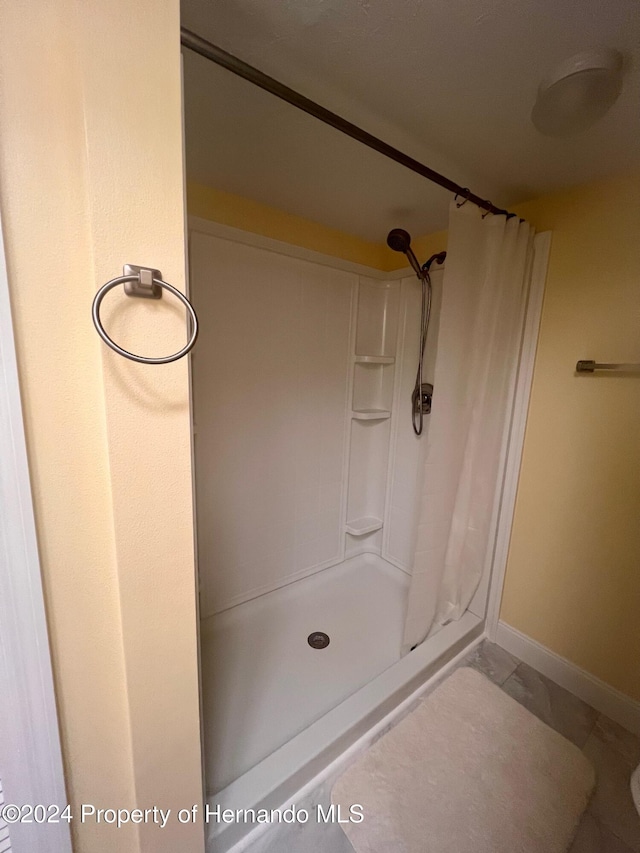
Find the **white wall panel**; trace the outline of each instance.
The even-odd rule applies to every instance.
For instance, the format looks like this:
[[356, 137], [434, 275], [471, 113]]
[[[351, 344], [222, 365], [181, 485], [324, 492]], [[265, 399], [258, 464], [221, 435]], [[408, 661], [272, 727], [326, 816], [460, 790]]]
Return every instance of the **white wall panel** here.
[[202, 616], [209, 614], [293, 580], [342, 557], [343, 467], [350, 406], [346, 397], [351, 363], [349, 344], [352, 303], [357, 275], [194, 231], [191, 236], [190, 257], [191, 293], [201, 321], [200, 339], [193, 356], [196, 488]]

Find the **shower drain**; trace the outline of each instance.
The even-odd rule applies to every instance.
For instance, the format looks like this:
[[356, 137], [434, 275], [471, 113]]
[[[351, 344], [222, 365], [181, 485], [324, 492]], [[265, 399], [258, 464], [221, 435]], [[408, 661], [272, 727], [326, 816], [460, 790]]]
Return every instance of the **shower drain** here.
[[326, 633], [322, 632], [312, 632], [307, 639], [308, 643], [312, 648], [317, 649], [323, 649], [327, 647], [330, 642], [330, 638]]

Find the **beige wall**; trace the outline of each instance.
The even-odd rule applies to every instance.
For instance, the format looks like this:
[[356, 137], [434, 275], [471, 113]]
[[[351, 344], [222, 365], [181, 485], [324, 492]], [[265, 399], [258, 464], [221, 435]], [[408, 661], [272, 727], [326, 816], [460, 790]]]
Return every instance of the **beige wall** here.
[[[120, 273], [123, 262], [157, 265], [174, 285], [184, 287], [184, 258], [180, 99], [179, 6], [177, 0], [157, 5], [153, 0], [55, 0], [45, 3], [3, 2], [0, 32], [0, 192], [34, 501], [69, 799], [74, 806], [86, 801], [104, 807], [190, 805], [201, 799], [196, 629], [187, 364], [149, 368], [124, 361], [103, 346], [90, 323], [90, 304], [97, 285]], [[184, 315], [167, 300], [151, 304], [114, 296], [104, 312], [112, 334], [125, 345], [154, 355], [175, 348], [184, 335]], [[75, 851], [202, 850], [202, 827], [107, 830], [73, 821]]]
[[640, 362], [640, 175], [571, 190], [522, 205], [518, 210], [540, 230], [553, 229], [551, 254], [501, 616], [502, 620], [633, 698], [640, 701], [640, 381], [637, 376], [574, 375], [575, 362], [583, 357], [603, 361]]

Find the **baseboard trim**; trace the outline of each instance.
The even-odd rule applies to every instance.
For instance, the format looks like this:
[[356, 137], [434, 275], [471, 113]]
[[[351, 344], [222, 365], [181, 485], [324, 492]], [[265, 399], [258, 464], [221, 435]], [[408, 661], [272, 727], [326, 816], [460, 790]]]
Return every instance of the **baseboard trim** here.
[[591, 674], [500, 620], [497, 628], [495, 641], [501, 647], [572, 693], [631, 732], [640, 735], [640, 703], [627, 696]]

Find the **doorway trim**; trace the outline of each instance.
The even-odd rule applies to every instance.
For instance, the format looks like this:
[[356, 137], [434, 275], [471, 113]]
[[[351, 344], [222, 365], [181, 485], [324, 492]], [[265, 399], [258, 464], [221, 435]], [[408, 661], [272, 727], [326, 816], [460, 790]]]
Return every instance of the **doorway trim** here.
[[[5, 804], [57, 806], [62, 812], [67, 803], [47, 627], [28, 465], [2, 229], [0, 221], [0, 562], [3, 566], [0, 576], [0, 692], [3, 708], [0, 730], [0, 779]], [[69, 823], [63, 820], [57, 823], [13, 823], [9, 827], [10, 853], [72, 853]]]

